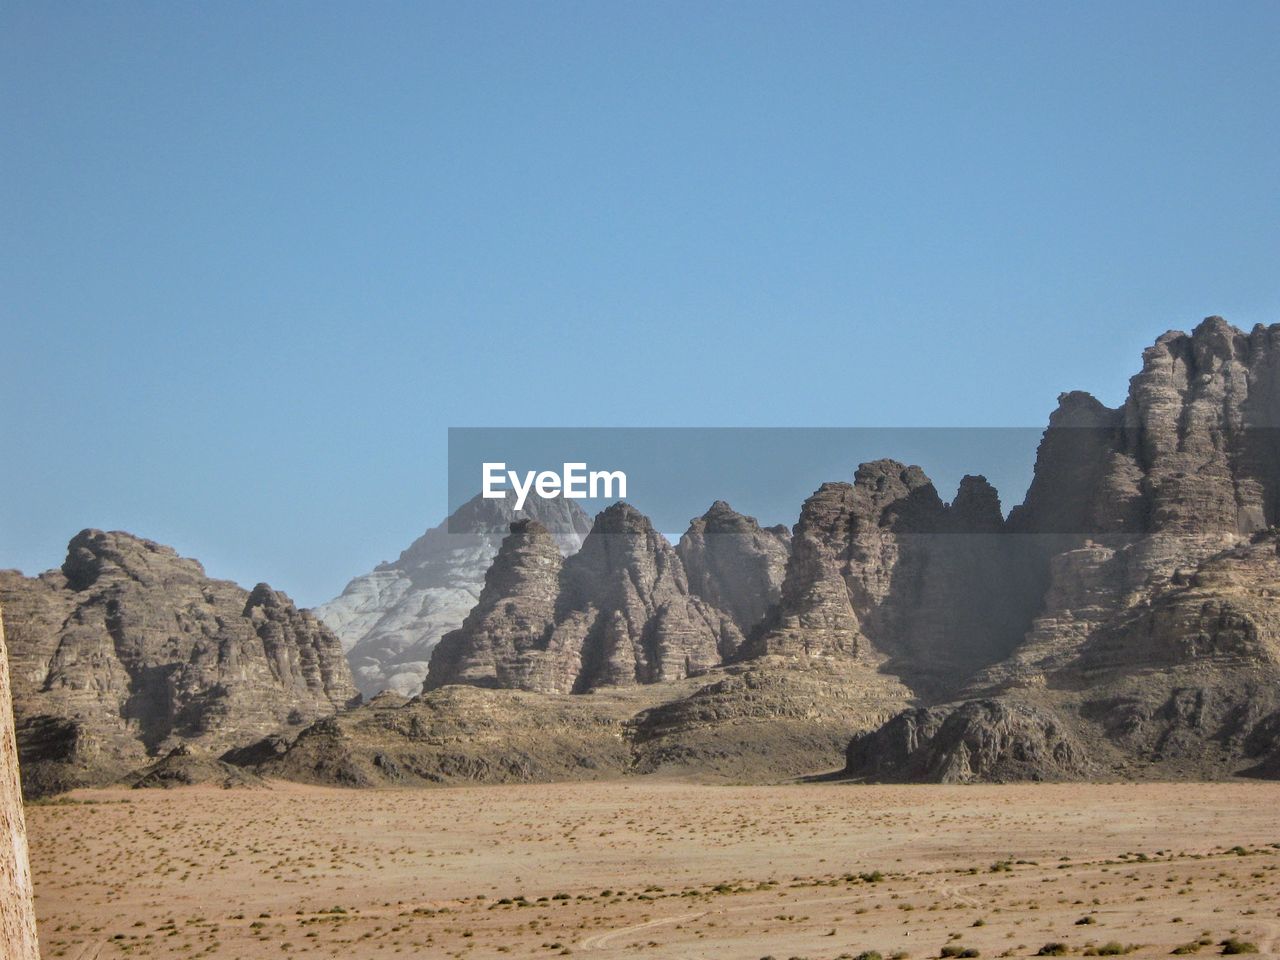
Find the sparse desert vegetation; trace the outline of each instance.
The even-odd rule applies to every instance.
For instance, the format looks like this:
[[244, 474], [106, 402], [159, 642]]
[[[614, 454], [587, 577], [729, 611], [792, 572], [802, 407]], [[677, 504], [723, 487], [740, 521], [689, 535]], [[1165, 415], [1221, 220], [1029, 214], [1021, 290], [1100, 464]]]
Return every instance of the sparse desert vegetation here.
[[44, 956], [83, 960], [121, 958], [331, 958], [640, 957], [720, 960], [1074, 956], [1151, 956], [1274, 953], [1280, 940], [1280, 838], [1274, 816], [1280, 785], [1266, 783], [955, 786], [712, 786], [652, 780], [566, 784], [355, 791], [275, 783], [269, 792], [196, 787], [165, 791], [93, 790], [27, 808]]

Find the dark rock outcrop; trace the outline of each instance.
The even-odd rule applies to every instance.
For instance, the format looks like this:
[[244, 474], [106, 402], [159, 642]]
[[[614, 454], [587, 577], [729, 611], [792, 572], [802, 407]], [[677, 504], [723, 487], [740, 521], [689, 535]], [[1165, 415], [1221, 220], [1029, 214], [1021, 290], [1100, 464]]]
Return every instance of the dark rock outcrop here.
[[297, 609], [287, 597], [261, 583], [251, 591], [206, 577], [200, 564], [156, 543], [124, 533], [85, 530], [72, 539], [63, 568], [29, 579], [13, 571], [0, 572], [0, 597], [9, 617], [12, 683], [25, 788], [31, 795], [114, 780], [126, 771], [187, 742], [214, 753], [258, 738], [287, 725], [301, 726], [344, 706], [357, 696], [337, 638], [309, 613]]
[[976, 781], [999, 782], [1014, 780], [1069, 780], [1085, 778], [1091, 771], [1087, 749], [1066, 730], [1061, 720], [1045, 710], [1028, 704], [999, 700], [974, 700], [952, 707], [919, 708], [904, 712], [874, 732], [854, 738], [848, 748], [845, 775], [859, 779], [888, 782], [964, 783]]
[[176, 748], [159, 761], [126, 778], [126, 783], [134, 789], [168, 789], [196, 785], [215, 785], [225, 789], [240, 788], [267, 788], [266, 782], [248, 770], [211, 756], [198, 754], [184, 745]]

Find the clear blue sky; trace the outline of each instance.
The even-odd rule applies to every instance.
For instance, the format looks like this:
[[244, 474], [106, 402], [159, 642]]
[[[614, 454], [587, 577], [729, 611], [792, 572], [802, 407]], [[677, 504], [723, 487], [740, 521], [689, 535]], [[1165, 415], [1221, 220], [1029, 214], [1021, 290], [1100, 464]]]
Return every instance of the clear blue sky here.
[[1146, 343], [1216, 312], [1243, 326], [1280, 320], [1280, 3], [592, 3], [7, 3], [0, 10], [0, 231], [0, 430], [0, 564], [33, 572], [60, 563], [67, 539], [83, 526], [122, 528], [173, 544], [223, 577], [268, 581], [310, 605], [442, 519], [448, 425], [1041, 425], [1062, 389], [1083, 388], [1118, 403]]

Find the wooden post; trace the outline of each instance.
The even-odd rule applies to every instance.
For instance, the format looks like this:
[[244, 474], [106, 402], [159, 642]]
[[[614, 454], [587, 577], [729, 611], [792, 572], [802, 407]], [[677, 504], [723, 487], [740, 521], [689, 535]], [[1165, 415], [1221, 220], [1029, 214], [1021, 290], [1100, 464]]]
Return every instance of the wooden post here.
[[14, 726], [7, 654], [4, 638], [3, 621], [0, 616], [0, 954], [8, 960], [39, 960], [31, 876], [19, 775], [17, 747]]

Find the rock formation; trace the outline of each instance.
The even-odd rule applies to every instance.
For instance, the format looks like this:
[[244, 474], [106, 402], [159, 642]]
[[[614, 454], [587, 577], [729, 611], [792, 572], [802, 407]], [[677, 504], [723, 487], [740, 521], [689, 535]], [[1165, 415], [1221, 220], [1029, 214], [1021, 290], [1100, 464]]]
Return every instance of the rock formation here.
[[479, 601], [465, 619], [461, 628], [446, 635], [434, 651], [426, 684], [429, 689], [451, 683], [550, 692], [572, 688], [578, 672], [579, 650], [563, 650], [563, 644], [551, 645], [556, 621], [555, 608], [563, 562], [558, 546], [540, 522], [528, 519], [515, 521], [487, 573]]
[[731, 617], [741, 632], [746, 635], [763, 620], [770, 607], [778, 601], [790, 551], [790, 533], [783, 525], [762, 529], [754, 518], [737, 513], [725, 501], [716, 501], [703, 516], [694, 519], [675, 548], [686, 570], [691, 591]]
[[853, 483], [826, 483], [803, 505], [779, 602], [749, 645], [751, 655], [775, 654], [804, 660], [832, 658], [861, 662], [871, 669], [888, 668], [927, 693], [1006, 655], [1015, 646], [1030, 619], [1031, 609], [1016, 589], [1021, 582], [995, 490], [982, 477], [965, 477], [952, 504], [944, 504], [921, 468], [885, 460], [860, 465]]
[[248, 592], [204, 578], [198, 564], [128, 535], [81, 534], [62, 569], [33, 580], [0, 573], [0, 599], [9, 605], [20, 749], [29, 779], [43, 789], [91, 781], [163, 756], [141, 779], [158, 784], [234, 777], [227, 764], [309, 781], [348, 784], [549, 779], [657, 772], [751, 780], [788, 778], [838, 767], [859, 780], [932, 781], [1280, 775], [1280, 325], [1244, 333], [1213, 317], [1190, 333], [1166, 333], [1148, 350], [1123, 406], [1112, 410], [1083, 392], [1063, 394], [1039, 445], [1031, 489], [1006, 520], [997, 493], [982, 477], [966, 476], [948, 504], [920, 468], [885, 459], [861, 465], [851, 482], [824, 483], [805, 503], [790, 539], [717, 501], [672, 548], [639, 511], [619, 502], [587, 524], [564, 500], [540, 503], [518, 518], [505, 502], [476, 500], [434, 531], [392, 563], [357, 581], [324, 612], [359, 642], [352, 652], [368, 690], [390, 685], [414, 694], [424, 674], [427, 692], [412, 700], [388, 692], [366, 706], [334, 714], [350, 692], [332, 634], [265, 585]]
[[676, 680], [708, 670], [741, 647], [742, 635], [731, 618], [692, 594], [678, 554], [641, 513], [621, 501], [598, 514], [580, 551], [562, 563], [547, 531], [537, 521], [514, 522], [488, 574], [478, 603], [461, 628], [442, 639], [431, 661], [426, 689], [457, 683], [558, 693], [585, 692], [600, 687]]
[[846, 773], [852, 777], [891, 782], [962, 783], [976, 781], [1000, 782], [1009, 780], [1082, 779], [1091, 772], [1087, 751], [1050, 712], [1026, 704], [996, 700], [973, 700], [953, 708], [917, 708], [900, 714], [875, 732], [856, 737], [848, 746]]
[[[1026, 592], [1039, 606], [1024, 639], [1009, 656], [984, 668], [959, 692], [961, 697], [998, 699], [1003, 710], [1027, 700], [1086, 731], [1082, 741], [1113, 776], [1215, 776], [1272, 770], [1280, 724], [1276, 540], [1280, 482], [1280, 325], [1241, 332], [1214, 316], [1190, 333], [1168, 332], [1147, 350], [1123, 408], [1112, 411], [1084, 393], [1063, 394], [1041, 443], [1029, 496], [1008, 518]], [[898, 735], [914, 721], [900, 717], [858, 749], [866, 756], [874, 744], [910, 741]], [[918, 738], [917, 755], [901, 760], [901, 769], [932, 770], [927, 739]], [[962, 722], [974, 708], [964, 703], [930, 715], [933, 725]], [[1038, 774], [1059, 777], [1068, 771], [1050, 762]], [[863, 775], [877, 776], [875, 764], [862, 763]]]
[[5, 946], [4, 956], [10, 960], [39, 960], [39, 955], [31, 875], [19, 772], [18, 751], [14, 727], [8, 661], [2, 613], [0, 611], [0, 943]]
[[[851, 483], [826, 483], [804, 503], [779, 582], [785, 540], [717, 502], [672, 550], [640, 514], [621, 503], [600, 515], [578, 554], [566, 561], [537, 523], [516, 523], [493, 564], [477, 607], [435, 652], [427, 696], [445, 730], [466, 729], [465, 710], [482, 710], [490, 754], [459, 752], [455, 735], [401, 742], [419, 708], [403, 703], [365, 708], [259, 751], [254, 762], [332, 783], [574, 776], [566, 765], [522, 739], [523, 710], [543, 701], [553, 710], [604, 710], [593, 722], [576, 713], [564, 748], [594, 776], [600, 770], [777, 780], [832, 768], [843, 751], [846, 775], [863, 780], [959, 782], [983, 780], [1280, 776], [1280, 358], [1280, 326], [1243, 333], [1212, 317], [1190, 334], [1168, 333], [1149, 349], [1123, 408], [1110, 409], [1084, 393], [1064, 393], [1042, 439], [1028, 496], [1005, 520], [996, 491], [980, 477], [966, 477], [948, 505], [919, 468], [887, 460], [863, 464]], [[599, 722], [603, 738], [587, 736], [581, 723]]]
[[25, 787], [34, 794], [110, 780], [184, 743], [219, 752], [288, 725], [300, 726], [339, 709], [357, 696], [337, 638], [309, 613], [298, 610], [286, 596], [261, 583], [249, 592], [234, 584], [207, 578], [200, 564], [158, 544], [125, 533], [85, 530], [71, 540], [63, 568], [29, 579], [14, 571], [0, 572], [0, 601], [8, 611], [12, 685]]
[[[487, 499], [477, 496], [415, 541], [399, 558], [351, 581], [340, 596], [316, 608], [315, 612], [341, 639], [360, 691], [368, 698], [387, 688], [410, 697], [421, 690], [433, 649], [443, 635], [459, 627], [477, 601], [488, 569], [512, 521], [518, 518], [509, 499]], [[519, 517], [537, 520], [550, 530], [562, 554], [575, 553], [590, 527], [589, 519], [573, 500], [543, 500], [531, 495]]]

